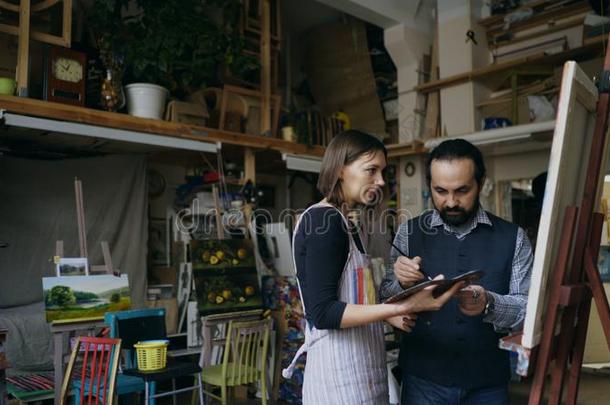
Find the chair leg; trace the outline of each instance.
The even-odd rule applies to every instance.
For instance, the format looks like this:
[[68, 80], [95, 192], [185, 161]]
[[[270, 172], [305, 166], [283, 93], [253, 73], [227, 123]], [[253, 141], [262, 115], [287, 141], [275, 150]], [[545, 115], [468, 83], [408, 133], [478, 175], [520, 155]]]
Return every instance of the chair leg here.
[[228, 396], [227, 389], [227, 385], [225, 384], [224, 383], [221, 387], [221, 404], [223, 405], [227, 405], [227, 394]]
[[263, 371], [261, 381], [261, 391], [262, 401], [262, 405], [266, 405], [267, 403], [267, 382], [265, 376], [264, 378], [264, 374], [267, 372], [264, 370]]
[[197, 374], [199, 393], [199, 403], [200, 405], [204, 405], [203, 387], [202, 378], [200, 373]]
[[[197, 392], [193, 391], [191, 397], [191, 405], [195, 405], [196, 401], [196, 393]], [[194, 377], [193, 385], [197, 383], [197, 377]], [[200, 375], [199, 373], [199, 378], [201, 378]]]
[[172, 390], [174, 391], [172, 397], [172, 403], [173, 405], [177, 405], [177, 400], [176, 402], [177, 397], [175, 392], [176, 390], [176, 383], [174, 378], [172, 378]]

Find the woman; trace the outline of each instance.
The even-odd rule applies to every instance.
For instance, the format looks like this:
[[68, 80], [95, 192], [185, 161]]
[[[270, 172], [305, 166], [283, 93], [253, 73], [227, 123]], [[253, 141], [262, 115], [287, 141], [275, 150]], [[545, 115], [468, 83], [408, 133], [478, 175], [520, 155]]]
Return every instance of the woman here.
[[307, 323], [305, 342], [296, 355], [290, 367], [282, 373], [288, 379], [292, 373], [296, 360], [304, 351], [308, 351], [303, 390], [303, 404], [387, 404], [388, 398], [386, 359], [382, 321], [386, 321], [408, 332], [413, 325], [414, 313], [427, 310], [438, 310], [463, 285], [457, 285], [436, 299], [432, 297], [431, 290], [426, 289], [396, 304], [378, 304], [376, 296], [377, 287], [374, 283], [369, 261], [357, 230], [346, 220], [348, 211], [361, 208], [372, 209], [380, 201], [384, 182], [382, 174], [386, 166], [387, 153], [383, 144], [373, 136], [350, 129], [332, 139], [326, 150], [321, 167], [318, 188], [325, 198], [305, 211], [296, 226], [293, 239], [293, 252], [297, 277]]

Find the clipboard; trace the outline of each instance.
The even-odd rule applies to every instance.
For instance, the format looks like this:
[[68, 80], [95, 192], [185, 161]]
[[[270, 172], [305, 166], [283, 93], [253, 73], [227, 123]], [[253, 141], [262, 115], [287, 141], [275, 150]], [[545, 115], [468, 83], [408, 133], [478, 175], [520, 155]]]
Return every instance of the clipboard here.
[[465, 281], [467, 285], [483, 277], [484, 272], [480, 270], [473, 270], [475, 271], [470, 271], [461, 275], [451, 279], [431, 280], [426, 280], [416, 284], [386, 299], [383, 303], [394, 303], [402, 300], [420, 291], [429, 286], [437, 285], [437, 286], [432, 292], [433, 297], [438, 297], [450, 289], [458, 282]]

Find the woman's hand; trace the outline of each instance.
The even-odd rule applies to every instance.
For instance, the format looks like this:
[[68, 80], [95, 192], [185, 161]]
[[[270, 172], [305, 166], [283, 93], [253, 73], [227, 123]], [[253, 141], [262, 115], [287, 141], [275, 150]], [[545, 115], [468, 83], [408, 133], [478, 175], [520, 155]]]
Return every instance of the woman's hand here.
[[399, 256], [394, 265], [394, 273], [401, 286], [404, 288], [408, 288], [420, 280], [424, 279], [424, 275], [420, 271], [421, 262], [421, 258], [417, 256], [412, 259], [404, 256]]
[[[451, 297], [457, 293], [460, 289], [464, 287], [465, 282], [458, 282], [447, 291], [438, 297], [434, 298], [432, 291], [438, 286], [435, 285], [429, 286], [418, 292], [397, 303], [397, 315], [402, 315], [419, 312], [428, 311], [435, 311], [440, 310]], [[442, 274], [434, 278], [434, 280], [439, 280], [445, 278]]]
[[401, 316], [397, 316], [386, 319], [386, 323], [387, 322], [394, 327], [408, 333], [410, 333], [415, 325], [417, 317], [417, 314], [406, 314]]

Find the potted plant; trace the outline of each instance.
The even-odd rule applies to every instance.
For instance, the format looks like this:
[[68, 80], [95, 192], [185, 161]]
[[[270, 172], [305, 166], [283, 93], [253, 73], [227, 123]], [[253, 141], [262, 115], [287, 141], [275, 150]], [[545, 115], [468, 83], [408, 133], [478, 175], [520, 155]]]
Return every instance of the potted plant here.
[[[243, 42], [237, 28], [241, 6], [239, 0], [139, 0], [96, 0], [88, 11], [88, 20], [97, 44], [112, 49], [112, 53], [124, 55], [124, 81], [133, 83], [126, 87], [129, 110], [141, 116], [142, 110], [135, 104], [134, 92], [142, 96], [147, 104], [151, 100], [151, 91], [159, 93], [163, 99], [170, 94], [179, 99], [203, 86], [216, 84], [219, 65], [229, 65], [235, 74], [252, 64], [252, 58], [242, 53]], [[165, 103], [157, 103], [157, 115], [163, 114]]]

